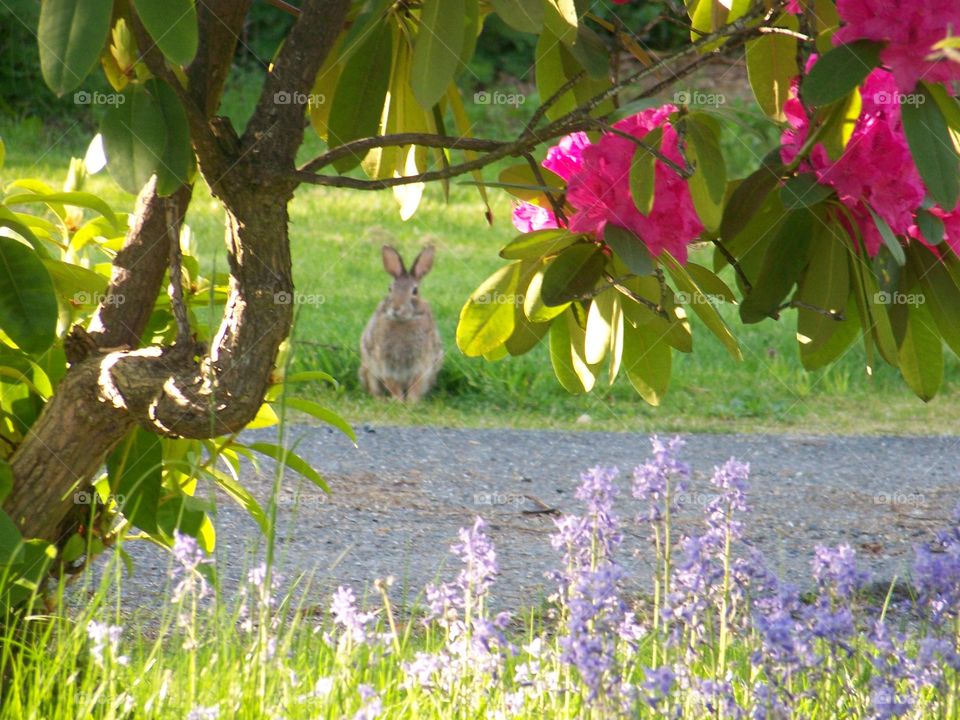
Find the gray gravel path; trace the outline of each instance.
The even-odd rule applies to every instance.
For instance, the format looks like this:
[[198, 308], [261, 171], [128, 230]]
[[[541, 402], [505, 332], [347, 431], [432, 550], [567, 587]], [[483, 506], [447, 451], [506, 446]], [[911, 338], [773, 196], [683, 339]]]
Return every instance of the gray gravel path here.
[[[283, 574], [290, 579], [302, 572], [312, 575], [318, 593], [349, 582], [359, 591], [378, 577], [393, 575], [398, 581], [395, 592], [410, 598], [440, 571], [447, 579], [456, 573], [447, 551], [458, 530], [479, 514], [489, 521], [503, 571], [494, 592], [503, 604], [531, 604], [550, 591], [543, 574], [557, 564], [548, 539], [554, 525], [549, 515], [528, 513], [546, 507], [579, 512], [574, 493], [580, 471], [597, 464], [618, 465], [622, 471], [621, 518], [628, 519], [640, 508], [627, 491], [631, 469], [648, 457], [649, 443], [647, 435], [620, 433], [374, 427], [358, 428], [359, 448], [328, 428], [290, 426], [288, 434], [300, 453], [326, 476], [334, 493], [329, 498], [294, 474], [288, 474], [280, 495], [278, 549]], [[690, 435], [684, 455], [695, 475], [684, 499], [688, 517], [681, 527], [696, 528], [691, 519], [710, 498], [709, 476], [714, 466], [733, 456], [752, 465], [750, 499], [753, 509], [746, 521], [746, 538], [764, 552], [771, 566], [800, 585], [806, 584], [815, 543], [850, 543], [877, 581], [907, 574], [914, 544], [927, 540], [948, 521], [960, 498], [960, 437], [842, 437]], [[259, 553], [256, 527], [239, 507], [220, 497], [217, 521], [220, 570], [230, 588]], [[142, 606], [153, 603], [165, 584], [166, 556], [150, 545], [139, 543], [127, 547], [138, 563], [136, 572], [124, 594]], [[245, 482], [264, 503], [270, 494], [269, 466], [263, 476], [250, 471]], [[643, 556], [628, 560], [636, 586], [645, 588], [650, 571]], [[628, 542], [639, 548], [645, 541], [640, 532], [628, 532]], [[265, 439], [268, 431], [253, 431], [247, 436]]]

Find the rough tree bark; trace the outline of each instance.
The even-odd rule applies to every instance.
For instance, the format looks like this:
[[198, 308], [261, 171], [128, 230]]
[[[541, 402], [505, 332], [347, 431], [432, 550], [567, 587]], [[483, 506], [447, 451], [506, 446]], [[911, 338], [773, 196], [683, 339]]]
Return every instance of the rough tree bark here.
[[[182, 221], [192, 190], [186, 186], [169, 198], [159, 198], [148, 185], [138, 200], [137, 221], [116, 261], [108, 295], [89, 330], [100, 350], [73, 364], [37, 422], [10, 460], [15, 484], [3, 507], [26, 537], [39, 537], [55, 542], [73, 531], [71, 516], [72, 492], [92, 481], [107, 454], [135, 424], [172, 436], [204, 438], [239, 430], [253, 418], [261, 404], [280, 344], [291, 331], [292, 307], [276, 298], [292, 291], [287, 205], [296, 186], [293, 178], [295, 154], [303, 141], [304, 107], [274, 103], [276, 92], [309, 93], [316, 74], [344, 23], [350, 0], [307, 0], [265, 82], [257, 107], [242, 137], [237, 137], [227, 121], [214, 117], [250, 1], [211, 0], [198, 4], [202, 46], [188, 73], [189, 87], [178, 92], [185, 104], [201, 173], [226, 210], [226, 242], [231, 275], [230, 292], [221, 324], [206, 354], [198, 358], [193, 347], [156, 347], [107, 350], [123, 344], [136, 348], [163, 278], [169, 247], [167, 211], [172, 208], [177, 223]], [[153, 49], [141, 42], [147, 62], [157, 75], [166, 74]], [[124, 303], [113, 303], [110, 296], [124, 295]]]

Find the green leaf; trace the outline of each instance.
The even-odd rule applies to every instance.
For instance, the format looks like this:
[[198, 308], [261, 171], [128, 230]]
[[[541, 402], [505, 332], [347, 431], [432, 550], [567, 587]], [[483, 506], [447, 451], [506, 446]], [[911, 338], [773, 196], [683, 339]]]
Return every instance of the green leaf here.
[[936, 83], [921, 83], [922, 87], [933, 97], [945, 119], [948, 126], [956, 132], [960, 133], [960, 101], [955, 97], [949, 94], [943, 85]]
[[572, 45], [576, 42], [579, 23], [574, 0], [544, 0], [544, 30], [568, 46]]
[[915, 90], [916, 103], [905, 103], [900, 106], [903, 127], [915, 164], [932, 198], [943, 208], [950, 209], [955, 207], [960, 196], [960, 174], [957, 151], [952, 141], [946, 120], [937, 103], [924, 85], [920, 84]]
[[585, 331], [584, 358], [588, 364], [593, 365], [600, 363], [606, 355], [610, 345], [615, 306], [619, 293], [612, 288], [598, 294], [592, 301], [588, 311]]
[[42, 203], [53, 209], [54, 206], [64, 204], [91, 209], [103, 215], [110, 223], [115, 231], [123, 231], [116, 215], [107, 203], [99, 197], [87, 192], [72, 191], [70, 192], [55, 192], [43, 194], [30, 194], [12, 195], [4, 200], [4, 204], [8, 206]]
[[459, 58], [463, 46], [466, 11], [464, 0], [424, 0], [420, 13], [420, 23], [414, 47], [409, 81], [416, 99], [423, 109], [430, 110], [446, 92], [460, 65]]
[[338, 414], [314, 401], [293, 397], [285, 397], [282, 402], [276, 400], [275, 405], [282, 405], [308, 414], [340, 430], [356, 445], [357, 441], [355, 433], [351, 425]]
[[[373, 136], [377, 134], [389, 82], [393, 51], [393, 34], [389, 24], [385, 22], [379, 22], [358, 43], [357, 51], [350, 55], [339, 77], [328, 121], [328, 142], [332, 148], [356, 139]], [[353, 168], [361, 161], [363, 157], [351, 156], [336, 161], [333, 166], [341, 173]]]
[[783, 168], [779, 154], [779, 149], [775, 149], [765, 156], [759, 168], [737, 185], [726, 204], [719, 232], [722, 239], [729, 244], [748, 224], [756, 212], [763, 207], [770, 192], [778, 185]]
[[880, 65], [880, 52], [883, 47], [882, 43], [866, 40], [860, 40], [835, 47], [818, 59], [811, 70], [803, 79], [801, 87], [801, 95], [805, 103], [817, 107], [825, 106], [843, 98], [860, 86], [870, 72]]
[[[573, 77], [580, 71], [579, 65], [559, 38], [549, 28], [544, 27], [540, 35], [536, 49], [535, 81], [541, 102], [545, 102], [552, 97]], [[561, 94], [545, 112], [549, 120], [556, 120], [577, 107], [577, 98], [573, 89], [568, 89]]]
[[945, 227], [943, 221], [938, 217], [934, 215], [927, 210], [920, 208], [916, 214], [916, 219], [917, 225], [921, 233], [927, 242], [934, 246], [938, 245], [944, 240], [945, 234]]
[[485, 355], [503, 345], [512, 334], [514, 329], [514, 310], [521, 263], [515, 262], [502, 268], [489, 277], [474, 291], [461, 310], [457, 327], [456, 336], [457, 345], [465, 355], [475, 357]]
[[311, 481], [326, 493], [331, 492], [329, 487], [321, 475], [303, 459], [292, 451], [271, 443], [259, 442], [246, 445], [251, 449], [283, 464]]
[[167, 196], [189, 182], [195, 168], [195, 163], [188, 122], [185, 110], [175, 92], [170, 86], [159, 80], [152, 80], [147, 85], [148, 91], [152, 93], [158, 108], [162, 115], [166, 132], [166, 143], [157, 171], [158, 178], [157, 185], [158, 195]]
[[815, 218], [812, 212], [804, 207], [790, 212], [766, 251], [759, 274], [754, 282], [753, 287], [740, 306], [740, 316], [744, 323], [756, 323], [767, 317], [776, 316], [779, 308], [793, 287], [807, 263], [809, 246]]
[[13, 487], [13, 475], [8, 461], [0, 459], [0, 505], [7, 498]]
[[708, 298], [716, 298], [721, 301], [736, 304], [737, 302], [736, 298], [729, 286], [717, 275], [705, 267], [695, 263], [689, 262], [684, 267], [692, 279]]
[[162, 491], [163, 452], [161, 437], [137, 426], [127, 437], [107, 458], [107, 468], [111, 489], [123, 513], [133, 525], [149, 533], [157, 533], [157, 517]]
[[906, 262], [906, 256], [902, 246], [887, 223], [877, 214], [869, 204], [864, 203], [876, 225], [884, 244], [888, 249], [898, 265], [902, 267]]
[[323, 371], [312, 370], [310, 371], [303, 371], [290, 374], [284, 377], [284, 383], [288, 384], [291, 383], [313, 381], [321, 381], [328, 382], [338, 388], [339, 384], [333, 376]]
[[815, 206], [833, 194], [833, 187], [820, 183], [814, 173], [804, 173], [788, 179], [780, 188], [780, 196], [784, 209], [793, 210], [798, 208]]
[[[647, 215], [652, 211], [654, 202], [655, 172], [656, 156], [639, 145], [635, 149], [630, 169], [629, 182], [631, 194], [635, 205], [642, 214]], [[644, 143], [654, 149], [659, 150], [662, 138], [662, 128], [655, 128], [642, 139]]]
[[523, 309], [526, 316], [531, 322], [548, 322], [564, 312], [570, 303], [563, 303], [557, 306], [548, 306], [544, 303], [541, 293], [544, 274], [548, 263], [544, 262], [539, 265], [533, 274], [527, 287], [523, 294]]
[[[826, 227], [818, 223], [814, 225], [809, 254], [810, 262], [799, 285], [798, 298], [803, 304], [839, 315], [846, 309], [850, 295], [850, 283], [848, 257], [849, 253], [847, 239], [838, 225], [832, 223]], [[825, 313], [802, 307], [798, 307], [797, 333], [802, 352], [805, 345], [808, 352], [824, 345], [842, 323]]]
[[593, 289], [601, 275], [605, 264], [605, 258], [596, 246], [589, 244], [578, 244], [565, 249], [546, 267], [540, 292], [544, 303], [549, 306], [555, 306], [589, 293]]
[[672, 370], [672, 350], [663, 337], [657, 333], [648, 324], [635, 327], [625, 327], [624, 332], [622, 365], [632, 386], [648, 404], [658, 407], [668, 388]]
[[542, 178], [548, 185], [541, 185], [528, 164], [524, 163], [509, 166], [500, 171], [497, 183], [485, 182], [485, 186], [507, 189], [511, 194], [525, 201], [537, 204], [543, 207], [550, 207], [549, 199], [546, 193], [550, 192], [556, 196], [563, 192], [563, 185], [558, 177], [546, 169], [541, 170]]
[[37, 253], [28, 246], [13, 238], [0, 236], [0, 329], [25, 352], [35, 354], [43, 353], [54, 342], [58, 315], [57, 301], [52, 280]]
[[539, 34], [543, 26], [544, 20], [544, 0], [488, 0], [495, 11], [507, 25], [521, 32]]
[[227, 495], [241, 506], [258, 524], [264, 533], [269, 532], [269, 523], [261, 505], [251, 493], [240, 483], [228, 474], [221, 471], [212, 465], [202, 469]]
[[135, 7], [137, 14], [147, 31], [165, 56], [176, 65], [188, 65], [196, 55], [198, 44], [198, 30], [197, 17], [194, 0], [135, 0]]
[[843, 321], [832, 321], [836, 326], [833, 330], [823, 341], [804, 344], [800, 343], [800, 356], [803, 367], [808, 371], [817, 370], [831, 363], [844, 354], [861, 331], [860, 317], [858, 310], [858, 302], [852, 292], [848, 298]]
[[932, 317], [943, 339], [956, 355], [960, 358], [960, 289], [949, 271], [935, 255], [926, 248], [911, 244], [911, 259], [916, 271], [917, 276]]
[[511, 242], [500, 251], [500, 257], [507, 259], [537, 259], [555, 254], [579, 240], [581, 236], [571, 233], [565, 229], [543, 229], [521, 235]]
[[161, 169], [167, 141], [167, 132], [162, 111], [152, 95], [140, 86], [129, 86], [122, 95], [125, 101], [109, 108], [100, 124], [109, 173], [123, 189], [135, 195]]
[[514, 331], [503, 346], [511, 356], [520, 356], [533, 349], [549, 331], [551, 326], [551, 322], [535, 322], [528, 319], [520, 303], [515, 306], [515, 318]]
[[659, 257], [664, 266], [668, 270], [678, 289], [686, 295], [685, 304], [690, 305], [707, 327], [724, 346], [732, 357], [737, 360], [742, 360], [742, 353], [735, 337], [706, 294], [677, 260], [668, 252], [663, 252]]
[[40, 52], [41, 71], [47, 85], [58, 95], [62, 95], [80, 86], [96, 63], [109, 33], [113, 0], [45, 0], [40, 6], [40, 14], [37, 38]]
[[573, 314], [568, 310], [550, 325], [549, 347], [551, 362], [555, 375], [563, 388], [572, 394], [580, 394], [585, 390], [578, 374], [574, 371], [571, 350], [570, 325], [568, 319]]
[[716, 230], [721, 222], [727, 185], [726, 164], [720, 149], [720, 126], [709, 116], [702, 113], [695, 113], [688, 116], [686, 123], [689, 159], [695, 164], [695, 170], [688, 182], [695, 208], [705, 227], [710, 230]]
[[[797, 62], [797, 38], [782, 34], [767, 34], [747, 43], [745, 53], [749, 83], [760, 107], [765, 114], [777, 122], [785, 122], [784, 106], [789, 96], [792, 81], [799, 73]], [[796, 31], [799, 26], [797, 18], [786, 13], [775, 25]]]
[[649, 251], [640, 239], [633, 232], [615, 225], [608, 224], [604, 229], [604, 241], [616, 254], [632, 273], [641, 276], [654, 274], [654, 263]]
[[929, 402], [936, 394], [943, 380], [944, 361], [942, 340], [934, 327], [933, 319], [925, 304], [912, 304], [908, 310], [908, 319], [905, 337], [899, 351], [899, 364], [902, 375], [913, 392], [925, 402]]

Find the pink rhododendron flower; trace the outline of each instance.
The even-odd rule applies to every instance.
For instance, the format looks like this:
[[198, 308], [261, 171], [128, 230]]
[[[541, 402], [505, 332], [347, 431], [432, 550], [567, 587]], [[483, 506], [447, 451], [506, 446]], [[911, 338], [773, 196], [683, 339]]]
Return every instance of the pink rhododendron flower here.
[[542, 164], [544, 167], [568, 182], [577, 173], [581, 171], [583, 164], [583, 152], [591, 143], [585, 132], [576, 132], [562, 138], [558, 145], [550, 148]]
[[[858, 223], [868, 255], [876, 255], [882, 243], [882, 239], [864, 203], [869, 205], [891, 228], [896, 235], [907, 235], [913, 223], [914, 213], [925, 197], [925, 188], [917, 171], [902, 128], [899, 104], [896, 100], [897, 88], [891, 73], [877, 68], [868, 76], [861, 88], [862, 110], [847, 146], [839, 159], [832, 161], [823, 146], [817, 144], [800, 170], [813, 171], [821, 182], [834, 188], [841, 202], [849, 208]], [[806, 138], [809, 127], [808, 120], [794, 90], [784, 109], [791, 127], [782, 136], [781, 158], [787, 163], [792, 162]]]
[[531, 203], [523, 202], [516, 206], [513, 211], [512, 220], [515, 227], [522, 232], [525, 233], [548, 228], [557, 228], [558, 224], [555, 216], [551, 211]]
[[887, 42], [881, 54], [882, 62], [890, 67], [901, 91], [908, 94], [914, 90], [918, 81], [945, 83], [960, 79], [960, 64], [946, 59], [929, 60], [933, 45], [951, 34], [957, 34], [960, 29], [960, 3], [956, 0], [837, 0], [837, 9], [843, 23], [833, 37], [835, 44], [843, 44], [862, 39]]
[[800, 4], [800, 0], [788, 0], [786, 7], [787, 12], [797, 15], [801, 14], [803, 11], [802, 5]]
[[[686, 181], [659, 160], [655, 165], [654, 202], [650, 215], [642, 215], [634, 204], [629, 185], [629, 172], [636, 145], [628, 139], [612, 134], [605, 134], [598, 143], [582, 149], [581, 170], [568, 181], [567, 200], [575, 210], [570, 220], [571, 231], [590, 233], [602, 239], [606, 224], [612, 224], [631, 230], [641, 239], [653, 255], [668, 251], [681, 262], [687, 261], [687, 247], [704, 229], [695, 211]], [[658, 108], [647, 110], [616, 123], [614, 128], [640, 139], [656, 127], [664, 128], [660, 152], [679, 165], [684, 163], [677, 145], [677, 134], [666, 118], [677, 109], [672, 105], [665, 105]]]

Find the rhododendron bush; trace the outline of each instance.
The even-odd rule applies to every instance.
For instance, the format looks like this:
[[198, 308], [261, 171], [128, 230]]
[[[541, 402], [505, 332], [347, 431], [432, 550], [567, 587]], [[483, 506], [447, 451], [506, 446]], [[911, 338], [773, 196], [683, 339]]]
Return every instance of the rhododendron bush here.
[[[690, 93], [674, 93], [671, 103], [657, 102], [655, 92], [616, 107], [593, 105], [594, 122], [553, 142], [537, 165], [530, 161], [503, 170], [499, 184], [518, 197], [512, 220], [520, 235], [500, 252], [510, 262], [476, 290], [462, 310], [457, 342], [465, 353], [493, 358], [524, 353], [546, 337], [557, 378], [572, 393], [588, 391], [602, 378], [612, 383], [622, 369], [647, 402], [658, 404], [669, 383], [673, 351], [691, 352], [693, 313], [738, 359], [741, 353], [722, 304], [736, 304], [741, 322], [753, 323], [795, 312], [800, 356], [806, 369], [819, 369], [841, 356], [859, 335], [864, 345], [868, 373], [878, 360], [898, 368], [913, 391], [926, 401], [935, 395], [943, 378], [943, 345], [960, 354], [960, 221], [958, 163], [960, 108], [955, 93], [960, 76], [960, 4], [949, 0], [794, 0], [748, 21], [754, 3], [702, 0], [686, 3], [699, 53], [741, 52], [724, 39], [709, 41], [709, 33], [737, 23], [762, 30], [744, 44], [748, 75], [759, 108], [781, 127], [780, 144], [745, 178], [728, 177], [720, 142], [723, 133], [737, 132], [722, 104], [708, 110], [689, 104]], [[694, 246], [713, 247], [712, 267], [701, 250], [690, 261]], [[558, 83], [545, 82], [538, 64], [538, 85], [544, 95]]]

